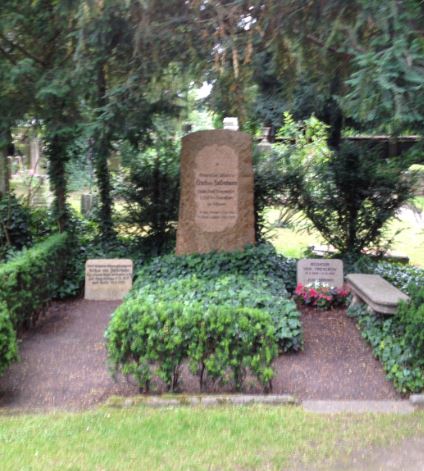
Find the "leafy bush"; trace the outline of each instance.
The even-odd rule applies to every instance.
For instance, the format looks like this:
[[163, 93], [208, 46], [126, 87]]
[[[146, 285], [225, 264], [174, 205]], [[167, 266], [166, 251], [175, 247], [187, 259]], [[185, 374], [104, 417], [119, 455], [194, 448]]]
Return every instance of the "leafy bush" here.
[[21, 252], [11, 261], [0, 266], [0, 302], [4, 303], [15, 329], [19, 330], [24, 326], [30, 326], [38, 315], [41, 309], [58, 293], [68, 268], [68, 249], [69, 239], [67, 234], [57, 234], [36, 245], [30, 249]]
[[12, 362], [17, 360], [17, 347], [16, 334], [12, 323], [5, 305], [2, 302], [0, 305], [0, 377]]
[[136, 234], [142, 236], [156, 254], [166, 253], [175, 242], [176, 224], [178, 208], [179, 182], [179, 164], [178, 149], [174, 143], [169, 141], [159, 141], [156, 146], [148, 149], [143, 153], [133, 156], [128, 167], [123, 169], [120, 182], [117, 186], [116, 195], [124, 201], [124, 211], [120, 220], [132, 235]]
[[386, 262], [379, 262], [373, 270], [373, 273], [378, 274], [403, 291], [409, 293], [414, 286], [424, 286], [424, 269], [412, 266], [408, 266]]
[[325, 126], [316, 119], [305, 121], [302, 128], [287, 117], [282, 135], [290, 140], [275, 146], [275, 152], [279, 153], [285, 173], [285, 190], [289, 205], [304, 213], [325, 240], [343, 254], [351, 253], [359, 256], [363, 248], [380, 245], [385, 224], [413, 194], [413, 182], [404, 172], [409, 167], [408, 159], [400, 157], [391, 157], [388, 161], [383, 158], [380, 147], [361, 144], [345, 143], [338, 149], [330, 152], [325, 146], [326, 136]]
[[12, 194], [0, 196], [0, 260], [5, 258], [8, 251], [12, 248], [19, 250], [32, 244], [32, 239], [30, 229], [30, 212], [20, 204], [18, 199]]
[[356, 306], [349, 309], [348, 314], [356, 319], [364, 337], [372, 346], [374, 354], [381, 362], [389, 380], [393, 381], [395, 388], [403, 393], [412, 392], [420, 392], [424, 390], [424, 295], [424, 290], [422, 289], [412, 299], [412, 303], [400, 305], [396, 314], [392, 317], [382, 317], [369, 313], [364, 306]]
[[155, 374], [164, 381], [169, 390], [173, 391], [177, 389], [181, 366], [184, 359], [188, 359], [191, 371], [198, 375], [201, 391], [204, 386], [205, 375], [214, 380], [225, 381], [228, 370], [232, 370], [235, 388], [240, 391], [248, 369], [253, 372], [266, 389], [270, 388], [273, 373], [271, 363], [278, 351], [273, 325], [270, 316], [263, 311], [243, 308], [233, 308], [226, 306], [212, 306], [205, 311], [201, 304], [184, 305], [180, 303], [158, 303], [131, 298], [116, 311], [106, 333], [110, 361], [125, 374], [129, 374], [136, 378], [141, 388], [147, 391]]
[[399, 322], [404, 330], [404, 335], [405, 343], [408, 347], [411, 353], [411, 361], [416, 365], [424, 370], [424, 288], [410, 287], [411, 301], [408, 303], [401, 303], [396, 314], [399, 316]]
[[233, 308], [246, 308], [259, 309], [266, 312], [270, 315], [275, 329], [275, 334], [281, 351], [294, 350], [301, 350], [302, 343], [301, 325], [298, 312], [294, 302], [284, 297], [285, 291], [280, 282], [260, 273], [251, 278], [240, 275], [229, 274], [207, 279], [192, 275], [181, 279], [165, 280], [159, 280], [155, 283], [143, 285], [140, 276], [136, 283], [130, 297], [145, 300], [152, 303], [163, 302], [171, 302], [175, 301], [181, 303], [185, 306], [198, 305], [202, 306], [203, 311], [214, 306], [225, 306]]
[[72, 254], [72, 249], [76, 242], [67, 233], [54, 235], [29, 249], [21, 251], [10, 261], [0, 265], [0, 372], [1, 375], [9, 364], [17, 358], [16, 333], [24, 328], [32, 325], [51, 299], [59, 295], [73, 265]]
[[197, 274], [204, 279], [208, 279], [225, 274], [243, 275], [249, 278], [262, 274], [280, 283], [280, 295], [285, 296], [284, 287], [288, 292], [293, 292], [296, 286], [296, 260], [287, 258], [277, 253], [271, 244], [263, 244], [255, 247], [251, 246], [240, 252], [199, 254], [181, 257], [169, 255], [153, 259], [151, 263], [141, 269], [138, 273], [136, 287], [155, 282], [160, 279], [165, 281]]
[[181, 257], [167, 256], [157, 258], [138, 272], [137, 279], [127, 299], [115, 313], [106, 333], [110, 361], [115, 368], [135, 377], [143, 389], [148, 389], [154, 371], [172, 390], [177, 386], [182, 358], [186, 359], [192, 372], [198, 375], [201, 389], [203, 388], [205, 374], [211, 380], [224, 382], [231, 370], [236, 389], [241, 389], [247, 370], [251, 371], [268, 391], [272, 375], [271, 363], [279, 351], [298, 350], [302, 348], [302, 336], [300, 316], [293, 301], [289, 300], [285, 286], [293, 286], [295, 278], [295, 265], [277, 254], [271, 246], [248, 247], [244, 252], [195, 255]]

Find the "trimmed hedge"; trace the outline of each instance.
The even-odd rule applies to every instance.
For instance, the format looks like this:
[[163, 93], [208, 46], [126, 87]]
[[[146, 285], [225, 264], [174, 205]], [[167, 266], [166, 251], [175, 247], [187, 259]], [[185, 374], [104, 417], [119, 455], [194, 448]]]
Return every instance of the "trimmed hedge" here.
[[201, 304], [184, 305], [180, 303], [154, 303], [137, 299], [130, 299], [115, 312], [106, 334], [109, 358], [116, 368], [121, 370], [124, 374], [133, 376], [144, 391], [149, 391], [151, 381], [154, 376], [158, 376], [172, 392], [178, 388], [180, 372], [183, 361], [187, 359], [192, 373], [198, 376], [201, 391], [203, 389], [205, 376], [214, 381], [226, 382], [228, 371], [232, 372], [233, 380], [236, 390], [240, 390], [248, 369], [254, 374], [266, 390], [270, 390], [273, 373], [271, 364], [278, 352], [278, 348], [273, 323], [269, 314], [261, 310], [244, 308], [234, 308], [227, 306], [210, 306], [206, 311]]
[[259, 309], [268, 313], [273, 323], [280, 351], [286, 351], [290, 350], [297, 351], [301, 349], [303, 340], [299, 313], [294, 302], [285, 297], [286, 293], [280, 281], [266, 276], [260, 272], [250, 278], [242, 275], [226, 274], [212, 278], [203, 278], [202, 274], [189, 276], [179, 279], [164, 280], [160, 279], [155, 283], [143, 284], [140, 277], [129, 297], [136, 299], [141, 299], [153, 303], [161, 302], [166, 303], [179, 302], [186, 306], [197, 304], [202, 305], [204, 311], [213, 306], [225, 306], [233, 308], [244, 308]]
[[36, 319], [39, 313], [58, 292], [65, 277], [68, 266], [68, 234], [55, 234], [44, 241], [21, 253], [11, 261], [0, 266], [0, 302], [4, 302], [16, 330], [20, 330], [23, 327], [29, 327]]
[[205, 376], [209, 381], [227, 382], [231, 371], [233, 384], [236, 390], [241, 389], [247, 371], [251, 372], [263, 386], [266, 391], [270, 390], [273, 373], [271, 364], [278, 352], [301, 349], [303, 344], [300, 316], [293, 301], [289, 299], [287, 290], [295, 285], [295, 264], [276, 253], [272, 246], [249, 247], [243, 252], [206, 254], [179, 257], [171, 256], [159, 257], [140, 270], [132, 290], [125, 301], [115, 312], [106, 332], [109, 360], [114, 370], [136, 378], [141, 389], [148, 390], [153, 376], [159, 377], [171, 391], [178, 387], [180, 366], [183, 360], [187, 361], [193, 374], [198, 375], [200, 388], [204, 388]]
[[69, 253], [70, 237], [64, 233], [54, 235], [29, 249], [21, 252], [13, 260], [0, 266], [0, 374], [17, 358], [16, 333], [34, 324], [40, 313], [46, 306], [51, 299], [57, 296], [70, 266]]
[[13, 324], [10, 319], [9, 315], [4, 303], [0, 303], [0, 377], [12, 362], [17, 360], [18, 357], [17, 352], [17, 344], [16, 333], [14, 329]]

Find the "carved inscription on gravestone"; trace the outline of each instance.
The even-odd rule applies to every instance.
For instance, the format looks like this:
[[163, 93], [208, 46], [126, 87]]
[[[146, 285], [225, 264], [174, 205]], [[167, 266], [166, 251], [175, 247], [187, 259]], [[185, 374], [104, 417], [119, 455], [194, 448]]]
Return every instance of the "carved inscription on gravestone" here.
[[227, 146], [212, 145], [204, 148], [195, 156], [195, 221], [200, 230], [208, 232], [219, 232], [234, 226], [237, 220], [239, 191], [238, 184], [238, 157], [234, 150]]
[[227, 251], [243, 249], [245, 245], [254, 243], [253, 188], [252, 145], [250, 136], [241, 132], [225, 130], [212, 130], [193, 133], [183, 139], [181, 162], [181, 189], [177, 238], [177, 255], [215, 251]]
[[297, 265], [297, 284], [307, 285], [311, 283], [317, 282], [339, 288], [343, 286], [343, 264], [342, 260], [334, 259], [305, 259], [299, 261]]
[[128, 292], [132, 286], [133, 264], [132, 260], [126, 259], [94, 259], [86, 261], [85, 280], [85, 299], [90, 300], [121, 300]]

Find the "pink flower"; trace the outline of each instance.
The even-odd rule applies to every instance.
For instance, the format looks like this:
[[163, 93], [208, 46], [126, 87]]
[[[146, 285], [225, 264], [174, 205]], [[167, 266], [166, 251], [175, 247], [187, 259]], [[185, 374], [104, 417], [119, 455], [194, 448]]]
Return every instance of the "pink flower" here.
[[312, 287], [309, 291], [309, 295], [312, 297], [316, 297], [318, 294], [318, 292], [313, 288]]

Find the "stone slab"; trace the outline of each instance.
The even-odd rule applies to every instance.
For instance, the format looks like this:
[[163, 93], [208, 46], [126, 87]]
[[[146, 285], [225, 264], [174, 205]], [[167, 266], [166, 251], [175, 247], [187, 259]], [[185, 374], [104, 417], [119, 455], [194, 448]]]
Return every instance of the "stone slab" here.
[[238, 131], [222, 130], [198, 131], [185, 136], [182, 141], [181, 166], [181, 186], [176, 254], [206, 253], [213, 251], [225, 251], [242, 250], [246, 245], [255, 243], [254, 226], [253, 193], [252, 142], [249, 135]]
[[332, 287], [341, 288], [343, 285], [343, 264], [342, 260], [336, 259], [303, 259], [298, 262], [297, 267], [297, 284], [301, 283], [303, 286], [316, 282], [327, 284]]
[[369, 305], [373, 311], [383, 314], [394, 314], [399, 303], [402, 301], [408, 302], [409, 297], [380, 276], [372, 274], [350, 274], [345, 278], [353, 294], [361, 301]]
[[245, 406], [258, 404], [279, 406], [288, 405], [299, 405], [299, 401], [294, 396], [285, 394], [279, 395], [256, 395], [234, 394], [210, 395], [188, 395], [169, 394], [161, 396], [146, 395], [129, 398], [112, 397], [106, 403], [107, 406], [117, 408], [126, 408], [141, 405], [154, 408], [167, 407], [190, 406], [194, 407], [198, 406], [204, 407], [234, 405], [239, 406]]
[[406, 414], [413, 413], [416, 409], [406, 400], [390, 400], [384, 401], [362, 400], [356, 400], [352, 401], [346, 400], [333, 401], [317, 400], [306, 400], [302, 402], [302, 404], [305, 411], [323, 414], [348, 413], [387, 413]]
[[410, 404], [419, 409], [424, 409], [424, 393], [422, 394], [412, 394], [409, 398]]
[[86, 261], [85, 272], [85, 299], [90, 300], [102, 300], [107, 301], [120, 300], [128, 293], [132, 286], [133, 268], [133, 262], [129, 259], [91, 259]]

